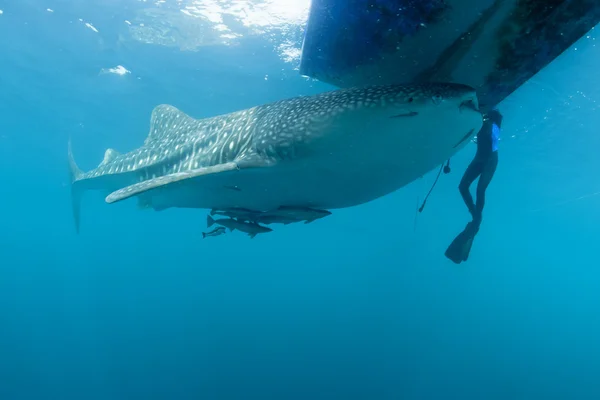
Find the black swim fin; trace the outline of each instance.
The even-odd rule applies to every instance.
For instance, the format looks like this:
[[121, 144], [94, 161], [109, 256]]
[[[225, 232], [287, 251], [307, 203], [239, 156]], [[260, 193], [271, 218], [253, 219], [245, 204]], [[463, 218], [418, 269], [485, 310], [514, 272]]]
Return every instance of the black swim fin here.
[[453, 241], [447, 249], [445, 253], [446, 257], [456, 264], [460, 264], [462, 262], [467, 261], [470, 253], [473, 241], [478, 229], [474, 229], [473, 223], [469, 222], [465, 228]]

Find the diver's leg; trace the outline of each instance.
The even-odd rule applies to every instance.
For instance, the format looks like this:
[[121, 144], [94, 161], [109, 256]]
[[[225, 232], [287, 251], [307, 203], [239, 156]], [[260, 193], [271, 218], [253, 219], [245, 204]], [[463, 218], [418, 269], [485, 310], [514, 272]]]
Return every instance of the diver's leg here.
[[470, 186], [481, 173], [482, 173], [483, 165], [479, 160], [474, 159], [469, 165], [466, 170], [460, 182], [459, 186], [459, 190], [464, 201], [470, 213], [474, 216], [475, 209], [476, 207], [469, 189]]
[[475, 213], [476, 219], [480, 222], [482, 217], [482, 213], [485, 203], [485, 194], [486, 190], [490, 183], [493, 177], [497, 167], [498, 161], [498, 156], [497, 151], [492, 154], [488, 160], [484, 165], [480, 178], [478, 182], [476, 193], [476, 200]]

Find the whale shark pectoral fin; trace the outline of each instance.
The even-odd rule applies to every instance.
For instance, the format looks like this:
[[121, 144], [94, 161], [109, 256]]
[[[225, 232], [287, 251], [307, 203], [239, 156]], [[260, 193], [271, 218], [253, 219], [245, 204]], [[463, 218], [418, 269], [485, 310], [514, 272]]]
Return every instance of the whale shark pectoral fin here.
[[190, 179], [233, 171], [239, 170], [238, 164], [234, 162], [230, 162], [207, 167], [200, 168], [188, 171], [171, 174], [140, 182], [115, 191], [108, 195], [105, 200], [108, 203], [115, 203], [151, 190], [162, 188]]

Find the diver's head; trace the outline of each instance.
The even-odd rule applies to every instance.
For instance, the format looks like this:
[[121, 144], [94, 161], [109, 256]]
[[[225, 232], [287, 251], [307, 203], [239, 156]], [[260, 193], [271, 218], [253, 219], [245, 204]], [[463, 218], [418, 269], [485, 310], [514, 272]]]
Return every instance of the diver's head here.
[[495, 124], [500, 128], [502, 124], [503, 116], [498, 110], [499, 109], [493, 109], [487, 113], [485, 117], [491, 122]]

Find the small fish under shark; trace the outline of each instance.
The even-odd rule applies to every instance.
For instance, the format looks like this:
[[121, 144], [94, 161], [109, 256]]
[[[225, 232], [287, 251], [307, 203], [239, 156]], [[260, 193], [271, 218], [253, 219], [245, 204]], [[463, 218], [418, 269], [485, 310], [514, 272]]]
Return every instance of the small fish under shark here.
[[248, 222], [243, 222], [232, 218], [214, 219], [209, 215], [207, 217], [207, 227], [211, 227], [215, 223], [225, 227], [231, 231], [236, 230], [246, 233], [251, 237], [249, 238], [254, 238], [257, 234], [271, 232], [273, 229], [266, 227], [262, 226], [256, 223]]
[[318, 219], [323, 218], [331, 214], [331, 212], [324, 210], [317, 210], [308, 208], [292, 207], [288, 207], [282, 206], [275, 210], [264, 212], [236, 208], [221, 210], [211, 210], [211, 215], [220, 215], [235, 218], [240, 221], [259, 223], [265, 224], [280, 223], [286, 225], [291, 223], [304, 221], [305, 225]]
[[226, 233], [226, 228], [222, 226], [218, 227], [217, 227], [212, 230], [208, 232], [202, 232], [202, 236], [204, 240], [207, 237], [214, 237], [219, 236]]
[[[425, 83], [342, 89], [311, 96], [291, 98], [223, 115], [197, 120], [169, 105], [158, 105], [152, 113], [149, 133], [142, 146], [125, 154], [109, 149], [98, 167], [88, 172], [81, 171], [75, 163], [69, 139], [69, 159], [72, 203], [76, 229], [79, 233], [81, 197], [86, 190], [99, 190], [107, 194], [106, 203], [114, 203], [136, 196], [140, 205], [159, 211], [174, 207], [218, 210], [245, 209], [257, 214], [269, 213], [271, 220], [285, 220], [283, 216], [274, 211], [285, 209], [326, 211], [363, 204], [395, 191], [440, 165], [468, 143], [483, 125], [475, 90], [469, 86], [453, 83]], [[287, 220], [299, 220], [296, 215]]]

